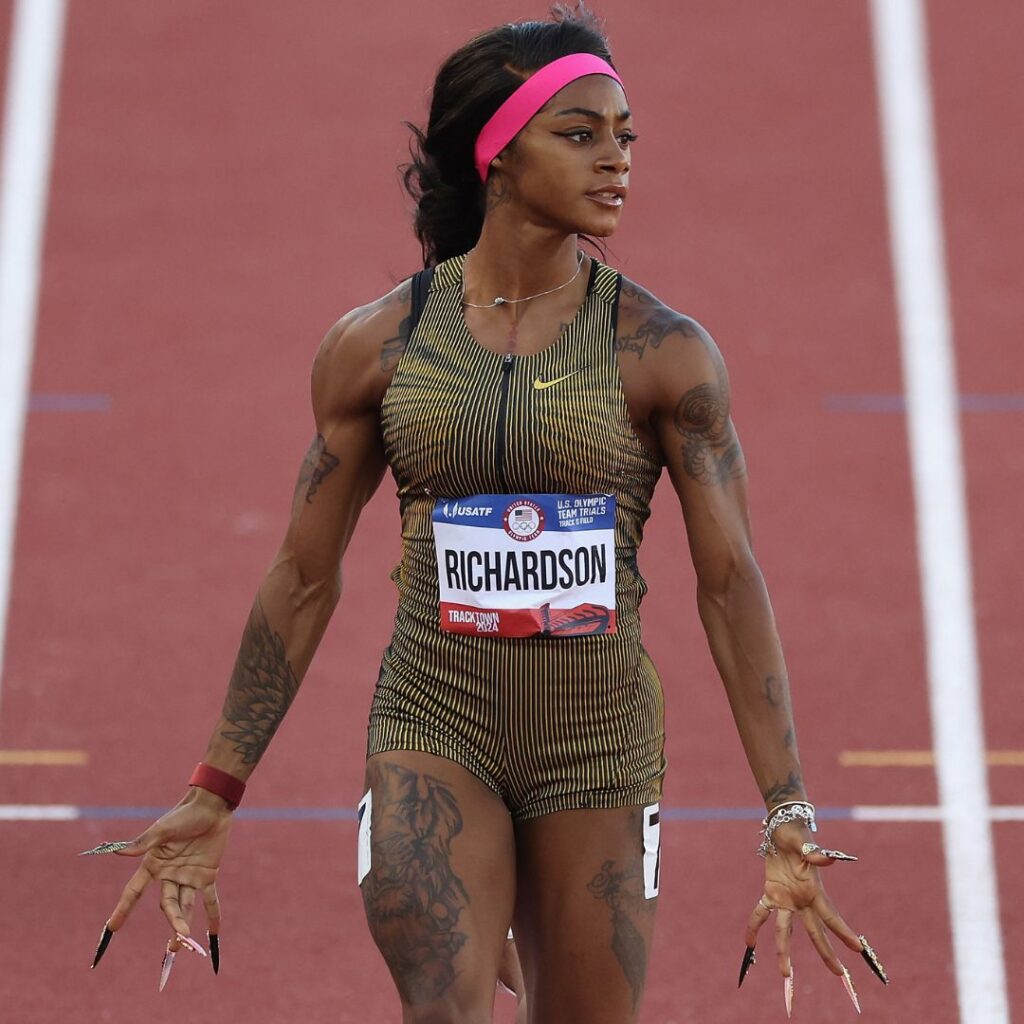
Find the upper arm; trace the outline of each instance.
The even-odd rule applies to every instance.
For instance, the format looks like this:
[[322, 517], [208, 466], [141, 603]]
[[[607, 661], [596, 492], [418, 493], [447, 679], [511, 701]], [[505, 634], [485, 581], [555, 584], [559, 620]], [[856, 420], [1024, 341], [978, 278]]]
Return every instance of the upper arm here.
[[658, 448], [682, 507], [692, 559], [702, 588], [719, 591], [737, 568], [752, 562], [744, 456], [732, 417], [729, 377], [721, 352], [710, 334], [697, 322], [670, 309], [632, 285], [633, 302], [626, 305], [618, 346], [627, 398]]
[[386, 468], [380, 428], [380, 405], [396, 361], [396, 349], [408, 340], [408, 283], [377, 302], [347, 314], [328, 331], [317, 353], [310, 378], [315, 435], [301, 463], [293, 498], [290, 521], [280, 556], [294, 560], [303, 581], [320, 582], [336, 578], [340, 559], [353, 533], [361, 511], [377, 489]]

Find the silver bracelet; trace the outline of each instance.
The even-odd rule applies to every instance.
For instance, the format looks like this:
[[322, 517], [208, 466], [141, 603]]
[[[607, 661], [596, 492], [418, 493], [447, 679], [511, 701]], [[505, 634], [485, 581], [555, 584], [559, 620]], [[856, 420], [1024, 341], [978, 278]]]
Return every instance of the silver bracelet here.
[[815, 809], [813, 804], [803, 801], [795, 801], [777, 805], [762, 821], [762, 831], [763, 839], [758, 848], [757, 853], [763, 858], [777, 853], [777, 849], [772, 841], [772, 837], [777, 827], [798, 820], [803, 820], [811, 832], [817, 832], [815, 820]]
[[799, 799], [797, 800], [785, 801], [777, 804], [770, 808], [766, 815], [766, 818], [770, 818], [780, 809], [788, 806], [801, 805], [815, 806], [805, 799]]

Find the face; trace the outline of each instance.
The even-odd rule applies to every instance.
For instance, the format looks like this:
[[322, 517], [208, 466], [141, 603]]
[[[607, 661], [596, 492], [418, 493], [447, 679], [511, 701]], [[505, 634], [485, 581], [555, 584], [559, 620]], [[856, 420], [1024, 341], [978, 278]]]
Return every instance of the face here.
[[630, 164], [630, 144], [636, 139], [624, 92], [617, 82], [605, 75], [592, 75], [574, 81], [557, 93], [520, 133], [515, 142], [498, 157], [493, 165], [501, 174], [491, 176], [491, 203], [497, 198], [516, 205], [522, 215], [535, 222], [564, 231], [600, 237], [611, 235], [618, 225], [628, 188]]

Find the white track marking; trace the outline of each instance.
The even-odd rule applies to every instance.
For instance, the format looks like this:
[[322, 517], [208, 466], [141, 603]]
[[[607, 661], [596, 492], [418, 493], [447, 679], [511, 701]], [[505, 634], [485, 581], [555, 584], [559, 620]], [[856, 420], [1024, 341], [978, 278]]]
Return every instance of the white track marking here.
[[[130, 808], [100, 809], [70, 805], [0, 805], [0, 822], [29, 821], [53, 821], [108, 820], [115, 817], [121, 820], [151, 820], [158, 812], [156, 808]], [[850, 819], [857, 821], [887, 824], [916, 823], [937, 823], [943, 821], [944, 813], [940, 806], [857, 806], [850, 808]], [[310, 815], [308, 807], [290, 817], [287, 808], [262, 809], [267, 816], [264, 820], [282, 820], [280, 819], [337, 822], [336, 809], [323, 809], [322, 816]], [[992, 822], [1024, 822], [1024, 805], [992, 806], [988, 812]], [[670, 809], [666, 821], [671, 825], [696, 819], [692, 817], [680, 818], [673, 817]], [[252, 817], [261, 817], [258, 810]], [[354, 813], [351, 821], [357, 821]]]
[[859, 806], [851, 808], [851, 816], [853, 820], [859, 821], [882, 822], [939, 822], [943, 820], [943, 811], [941, 807], [933, 806]]
[[24, 426], [30, 382], [43, 233], [47, 201], [65, 11], [65, 0], [19, 0], [14, 11], [4, 116], [0, 176], [0, 684], [2, 676], [7, 618], [10, 594]]
[[[941, 822], [948, 818], [943, 808], [936, 806], [912, 806], [856, 806], [851, 808], [851, 818], [858, 821], [879, 822]], [[988, 807], [988, 819], [993, 822], [1013, 822], [1024, 821], [1024, 805], [997, 805]]]
[[1020, 822], [1024, 821], [1024, 806], [995, 806], [990, 809], [990, 820], [994, 822]]
[[873, 0], [871, 4], [893, 259], [899, 310], [925, 630], [933, 734], [946, 855], [946, 869], [961, 1021], [965, 1024], [1009, 1024], [1006, 984], [991, 831], [975, 632], [967, 519], [958, 418], [955, 361], [948, 301], [938, 179], [933, 134], [925, 16], [919, 0]]
[[0, 805], [0, 821], [62, 821], [77, 820], [81, 817], [79, 809], [72, 805]]

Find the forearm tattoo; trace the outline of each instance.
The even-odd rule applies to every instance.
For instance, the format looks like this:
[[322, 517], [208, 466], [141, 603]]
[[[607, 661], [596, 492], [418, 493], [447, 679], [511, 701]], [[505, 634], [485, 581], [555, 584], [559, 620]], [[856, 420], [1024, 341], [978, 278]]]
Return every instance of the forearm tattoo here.
[[651, 912], [656, 901], [644, 899], [643, 869], [639, 863], [623, 868], [610, 860], [605, 862], [598, 873], [587, 886], [588, 891], [594, 898], [606, 903], [610, 912], [612, 927], [612, 950], [631, 988], [633, 1009], [638, 1006], [644, 987], [648, 958], [648, 949], [638, 922], [641, 915]]
[[243, 764], [254, 765], [259, 761], [297, 693], [299, 683], [287, 659], [284, 641], [269, 625], [258, 596], [245, 628], [221, 716], [235, 728], [222, 731], [221, 735], [235, 744], [234, 751], [241, 755]]
[[[795, 756], [797, 752], [797, 735], [792, 725], [793, 704], [790, 698], [790, 682], [783, 676], [766, 676], [763, 685], [765, 699], [768, 703], [768, 707], [777, 709], [789, 718], [791, 723], [786, 729], [782, 741], [785, 749]], [[770, 797], [777, 803], [786, 800], [793, 800], [795, 795], [798, 799], [804, 782], [795, 771], [785, 783], [775, 783], [764, 796], [767, 801]], [[782, 796], [783, 791], [791, 795]]]
[[802, 778], [799, 772], [791, 771], [785, 782], [775, 782], [762, 793], [766, 805], [771, 807], [787, 801], [804, 798], [804, 788]]
[[784, 676], [778, 676], [773, 674], [766, 677], [763, 685], [765, 697], [769, 705], [776, 708], [784, 708], [789, 710], [790, 704], [788, 681]]
[[[381, 349], [381, 368], [384, 373], [390, 373], [395, 367], [407, 348], [411, 331], [411, 312], [399, 322], [397, 335], [384, 339]], [[412, 294], [411, 281], [407, 281], [398, 291], [395, 301], [401, 304], [408, 304]]]
[[364, 904], [371, 932], [408, 1004], [417, 1005], [442, 997], [457, 976], [456, 956], [467, 940], [467, 934], [457, 928], [461, 912], [470, 902], [466, 889], [452, 866], [451, 843], [463, 829], [463, 818], [453, 791], [437, 778], [385, 762], [373, 778], [372, 869], [362, 885]]

